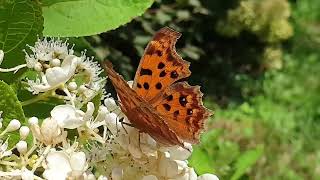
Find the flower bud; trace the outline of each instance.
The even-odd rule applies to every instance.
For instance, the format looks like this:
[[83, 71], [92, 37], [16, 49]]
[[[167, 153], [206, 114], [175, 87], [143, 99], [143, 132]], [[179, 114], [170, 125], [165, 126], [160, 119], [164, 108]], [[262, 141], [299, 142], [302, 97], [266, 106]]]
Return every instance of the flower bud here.
[[88, 89], [84, 86], [86, 85], [81, 85], [78, 90], [81, 94], [82, 93], [86, 91]]
[[27, 145], [26, 141], [19, 141], [16, 145], [16, 147], [19, 153], [21, 154], [25, 154], [27, 151]]
[[6, 130], [8, 131], [6, 132], [11, 132], [19, 129], [21, 125], [21, 124], [17, 119], [13, 119], [13, 121], [12, 119], [8, 125]]
[[74, 82], [70, 82], [68, 85], [68, 89], [72, 91], [77, 89], [77, 84]]
[[56, 120], [52, 118], [47, 118], [45, 119], [44, 119], [41, 125], [41, 133], [43, 136], [44, 143], [48, 145], [49, 144], [53, 143], [57, 137], [61, 134], [61, 131], [58, 125]]
[[54, 67], [60, 66], [61, 63], [60, 60], [55, 58], [56, 59], [52, 59], [50, 62], [50, 64]]
[[38, 118], [36, 117], [33, 117], [29, 118], [28, 122], [30, 125], [34, 125], [38, 124]]
[[43, 68], [41, 63], [37, 62], [36, 64], [35, 62], [34, 68], [36, 71], [41, 72]]
[[26, 126], [22, 126], [19, 131], [20, 133], [20, 139], [24, 140], [24, 138], [25, 140], [28, 135], [30, 131], [30, 129]]

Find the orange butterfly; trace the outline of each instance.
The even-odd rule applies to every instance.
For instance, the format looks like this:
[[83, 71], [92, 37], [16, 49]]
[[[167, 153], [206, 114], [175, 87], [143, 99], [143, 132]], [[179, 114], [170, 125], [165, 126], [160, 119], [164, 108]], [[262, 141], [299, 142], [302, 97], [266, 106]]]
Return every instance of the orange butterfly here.
[[126, 81], [117, 73], [113, 69], [111, 63], [105, 62], [103, 65], [111, 81], [115, 88], [120, 99], [120, 107], [131, 123], [133, 127], [137, 128], [141, 132], [147, 133], [154, 138], [157, 142], [167, 146], [178, 145], [184, 147], [183, 142], [188, 142], [194, 144], [199, 142], [200, 133], [204, 127], [204, 121], [212, 114], [203, 106], [202, 99], [202, 94], [199, 86], [191, 86], [186, 82], [177, 82], [178, 80], [188, 77], [191, 73], [189, 69], [190, 63], [184, 60], [176, 53], [175, 44], [181, 34], [167, 27], [165, 27], [156, 33], [152, 40], [148, 45], [141, 60], [134, 79], [133, 87], [131, 89]]

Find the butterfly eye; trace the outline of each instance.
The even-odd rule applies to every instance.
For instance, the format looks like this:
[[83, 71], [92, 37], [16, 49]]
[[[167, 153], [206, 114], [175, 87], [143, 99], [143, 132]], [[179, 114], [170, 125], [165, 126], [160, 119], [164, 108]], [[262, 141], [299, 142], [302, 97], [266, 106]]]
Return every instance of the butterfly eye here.
[[192, 109], [188, 109], [187, 112], [188, 115], [192, 115], [193, 114], [193, 110]]

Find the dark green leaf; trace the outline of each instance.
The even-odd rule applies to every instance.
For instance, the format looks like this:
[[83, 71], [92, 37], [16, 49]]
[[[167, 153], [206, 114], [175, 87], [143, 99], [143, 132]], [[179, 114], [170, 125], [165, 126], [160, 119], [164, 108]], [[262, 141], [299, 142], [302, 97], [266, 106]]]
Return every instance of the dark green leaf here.
[[[37, 1], [29, 0], [23, 0], [5, 1], [1, 0], [0, 3], [0, 47], [5, 53], [4, 61], [0, 67], [5, 67], [10, 68], [25, 62], [24, 58], [25, 56], [22, 50], [26, 47], [26, 43], [32, 45], [36, 40], [39, 34], [41, 37], [43, 26], [43, 19], [41, 15], [41, 8]], [[0, 73], [0, 79], [10, 82], [11, 81], [22, 73], [18, 73], [14, 75], [11, 73]]]

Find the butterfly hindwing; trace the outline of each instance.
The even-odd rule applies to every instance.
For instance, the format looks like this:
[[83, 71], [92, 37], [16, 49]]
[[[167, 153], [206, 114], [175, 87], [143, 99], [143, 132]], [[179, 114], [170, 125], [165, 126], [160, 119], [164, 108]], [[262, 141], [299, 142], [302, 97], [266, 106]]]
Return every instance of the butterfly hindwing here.
[[174, 84], [165, 90], [161, 98], [154, 102], [153, 106], [162, 117], [166, 121], [170, 128], [174, 130], [179, 137], [185, 141], [192, 143], [197, 143], [199, 140], [199, 133], [203, 130], [204, 122], [211, 114], [203, 105], [202, 100], [202, 94], [199, 86], [191, 86], [186, 82], [179, 82]]

